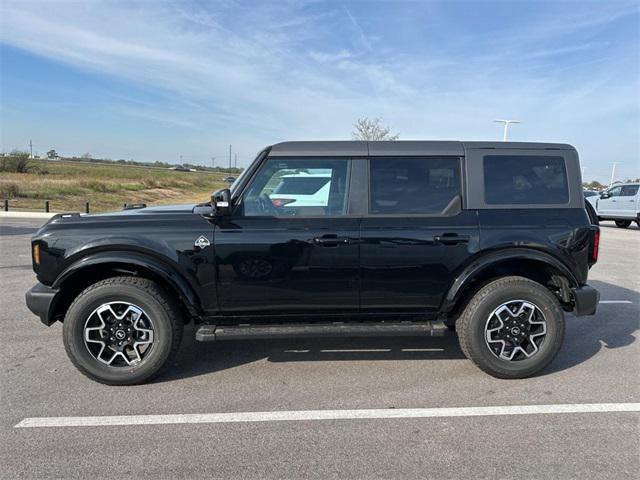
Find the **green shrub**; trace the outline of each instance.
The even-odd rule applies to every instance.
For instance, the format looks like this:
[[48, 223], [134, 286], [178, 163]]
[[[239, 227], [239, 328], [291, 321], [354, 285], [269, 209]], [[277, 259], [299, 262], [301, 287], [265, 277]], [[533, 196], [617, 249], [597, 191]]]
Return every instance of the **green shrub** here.
[[21, 173], [28, 173], [31, 167], [30, 165], [31, 161], [28, 154], [24, 152], [12, 152], [10, 155], [0, 158], [0, 171], [6, 172]]

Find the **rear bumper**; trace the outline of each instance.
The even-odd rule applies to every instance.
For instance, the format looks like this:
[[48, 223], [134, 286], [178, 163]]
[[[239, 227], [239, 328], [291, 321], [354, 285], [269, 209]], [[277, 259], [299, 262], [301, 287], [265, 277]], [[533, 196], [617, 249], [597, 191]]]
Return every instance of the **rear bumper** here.
[[583, 286], [573, 290], [573, 297], [575, 306], [574, 309], [575, 316], [595, 315], [600, 296], [598, 291], [588, 285]]
[[30, 311], [37, 315], [44, 324], [49, 326], [56, 321], [52, 318], [51, 311], [54, 299], [59, 290], [53, 289], [42, 284], [38, 283], [26, 292], [26, 304]]

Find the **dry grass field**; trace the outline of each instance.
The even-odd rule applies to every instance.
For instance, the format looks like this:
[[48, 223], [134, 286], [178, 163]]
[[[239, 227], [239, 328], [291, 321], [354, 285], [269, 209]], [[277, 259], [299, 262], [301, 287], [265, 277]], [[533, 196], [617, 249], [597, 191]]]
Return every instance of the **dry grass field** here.
[[0, 172], [0, 200], [9, 199], [10, 210], [43, 210], [45, 201], [49, 199], [51, 211], [84, 211], [85, 202], [90, 202], [91, 212], [101, 212], [121, 209], [124, 203], [135, 203], [158, 204], [203, 202], [209, 198], [211, 192], [226, 185], [222, 180], [226, 173], [218, 172], [182, 172], [161, 168], [107, 164], [96, 164], [76, 162], [33, 160], [28, 173]]

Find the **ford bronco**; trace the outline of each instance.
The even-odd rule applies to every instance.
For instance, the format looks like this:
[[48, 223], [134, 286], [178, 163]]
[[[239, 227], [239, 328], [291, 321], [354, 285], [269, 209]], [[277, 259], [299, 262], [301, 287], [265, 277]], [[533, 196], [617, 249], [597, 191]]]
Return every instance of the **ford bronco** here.
[[[150, 207], [136, 204], [116, 213], [89, 215], [75, 213], [54, 215], [32, 238], [32, 265], [39, 281], [26, 295], [27, 306], [47, 325], [63, 321], [63, 342], [69, 358], [82, 373], [104, 384], [121, 385], [146, 382], [171, 363], [180, 345], [184, 324], [194, 321], [197, 341], [337, 336], [394, 336], [439, 335], [455, 330], [463, 353], [483, 370], [498, 378], [522, 378], [536, 373], [550, 363], [562, 345], [565, 328], [564, 312], [592, 316], [598, 304], [599, 293], [587, 285], [588, 271], [598, 258], [599, 228], [589, 220], [582, 192], [578, 154], [570, 144], [408, 141], [377, 142], [339, 141], [333, 142], [285, 142], [266, 148], [229, 188], [216, 191], [209, 202], [197, 205]], [[295, 177], [321, 179], [300, 193], [282, 184]], [[314, 195], [314, 203], [304, 200], [305, 195]]]

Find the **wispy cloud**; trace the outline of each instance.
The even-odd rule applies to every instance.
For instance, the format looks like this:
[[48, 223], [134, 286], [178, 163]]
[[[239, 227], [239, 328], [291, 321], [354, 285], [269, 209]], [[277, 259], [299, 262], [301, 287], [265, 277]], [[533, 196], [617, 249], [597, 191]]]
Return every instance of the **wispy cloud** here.
[[362, 46], [367, 50], [371, 50], [372, 45], [370, 40], [359, 23], [348, 8], [344, 6], [344, 10], [348, 18], [355, 29], [358, 35], [359, 40]]
[[[364, 115], [382, 117], [406, 138], [488, 138], [499, 135], [491, 121], [497, 116], [514, 116], [526, 121], [512, 132], [521, 139], [572, 141], [601, 152], [593, 138], [598, 115], [609, 117], [620, 111], [629, 119], [629, 105], [638, 87], [638, 30], [628, 27], [624, 39], [616, 29], [620, 23], [638, 18], [638, 5], [634, 3], [546, 4], [548, 10], [529, 15], [513, 14], [517, 22], [505, 21], [500, 26], [479, 30], [482, 13], [469, 18], [428, 2], [423, 13], [421, 3], [328, 4], [299, 0], [288, 0], [268, 5], [236, 1], [205, 3], [183, 1], [149, 2], [52, 2], [4, 0], [2, 11], [2, 43], [75, 68], [157, 93], [161, 101], [143, 106], [122, 98], [110, 110], [146, 121], [212, 134], [205, 146], [231, 138], [251, 150], [285, 138], [349, 138], [353, 120]], [[625, 140], [627, 150], [638, 152], [638, 137]], [[637, 105], [631, 111], [631, 123], [638, 118]], [[619, 131], [628, 133], [630, 122]]]

